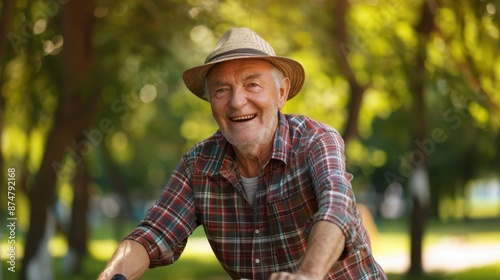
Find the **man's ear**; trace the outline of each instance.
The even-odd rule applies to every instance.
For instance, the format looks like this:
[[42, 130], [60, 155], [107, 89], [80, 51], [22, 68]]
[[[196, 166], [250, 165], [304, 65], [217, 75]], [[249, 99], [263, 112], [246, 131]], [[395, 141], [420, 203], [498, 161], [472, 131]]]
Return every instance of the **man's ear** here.
[[281, 87], [279, 91], [279, 98], [278, 103], [280, 111], [284, 106], [287, 100], [290, 88], [290, 80], [288, 77], [284, 77], [282, 81]]

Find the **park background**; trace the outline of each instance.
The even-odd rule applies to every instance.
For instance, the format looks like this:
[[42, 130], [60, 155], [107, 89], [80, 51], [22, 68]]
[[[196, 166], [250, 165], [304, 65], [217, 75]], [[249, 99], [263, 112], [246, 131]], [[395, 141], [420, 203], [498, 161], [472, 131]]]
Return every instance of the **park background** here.
[[[1, 215], [1, 275], [5, 279], [95, 279], [123, 236], [131, 231], [160, 193], [181, 155], [196, 142], [212, 134], [217, 128], [207, 103], [191, 94], [183, 84], [181, 76], [184, 69], [201, 64], [216, 42], [229, 27], [251, 27], [273, 46], [277, 54], [294, 58], [304, 65], [307, 77], [302, 92], [285, 106], [284, 113], [305, 114], [335, 127], [345, 138], [348, 170], [355, 175], [353, 187], [371, 235], [375, 256], [393, 279], [498, 279], [500, 275], [500, 62], [499, 51], [500, 1], [492, 0], [335, 0], [220, 1], [216, 0], [99, 0], [87, 1], [65, 0], [4, 0], [0, 5], [0, 51]], [[149, 270], [142, 279], [227, 279], [208, 246], [202, 230], [198, 228], [181, 258], [174, 266]], [[15, 272], [9, 271], [11, 255], [12, 238], [15, 242]], [[16, 218], [16, 230], [8, 230], [9, 218]]]

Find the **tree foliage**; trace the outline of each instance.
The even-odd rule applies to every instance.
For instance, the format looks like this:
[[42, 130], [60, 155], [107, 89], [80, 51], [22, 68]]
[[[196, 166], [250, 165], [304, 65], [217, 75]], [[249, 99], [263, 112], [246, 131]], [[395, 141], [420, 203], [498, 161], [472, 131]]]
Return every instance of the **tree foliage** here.
[[[359, 192], [372, 187], [381, 193], [394, 181], [405, 185], [413, 171], [425, 162], [429, 169], [432, 201], [431, 212], [436, 213], [440, 199], [465, 195], [467, 182], [477, 178], [497, 176], [500, 165], [500, 95], [499, 16], [500, 2], [466, 0], [458, 4], [451, 0], [425, 1], [368, 0], [336, 1], [315, 0], [259, 1], [213, 0], [161, 1], [113, 0], [77, 1], [7, 1], [1, 4], [0, 45], [1, 169], [15, 167], [18, 175], [17, 212], [21, 229], [30, 238], [34, 227], [43, 234], [44, 220], [34, 219], [34, 214], [45, 218], [45, 210], [53, 211], [56, 205], [66, 213], [80, 200], [87, 206], [91, 197], [100, 197], [115, 193], [121, 196], [123, 215], [133, 215], [142, 208], [136, 205], [156, 198], [181, 155], [195, 143], [213, 133], [218, 128], [211, 117], [209, 105], [188, 92], [181, 80], [182, 72], [189, 67], [199, 65], [226, 29], [232, 26], [249, 26], [271, 43], [279, 55], [292, 57], [304, 65], [307, 77], [302, 93], [286, 105], [285, 112], [305, 114], [334, 126], [346, 137], [348, 169], [355, 174], [354, 189]], [[426, 4], [433, 23], [424, 33], [419, 25]], [[414, 115], [416, 89], [420, 84], [422, 95], [421, 118]], [[56, 215], [61, 225], [59, 229], [71, 239], [74, 232]], [[412, 129], [422, 120], [427, 124], [417, 137]], [[32, 255], [38, 250], [35, 245], [26, 252]], [[75, 248], [86, 251], [84, 244]]]

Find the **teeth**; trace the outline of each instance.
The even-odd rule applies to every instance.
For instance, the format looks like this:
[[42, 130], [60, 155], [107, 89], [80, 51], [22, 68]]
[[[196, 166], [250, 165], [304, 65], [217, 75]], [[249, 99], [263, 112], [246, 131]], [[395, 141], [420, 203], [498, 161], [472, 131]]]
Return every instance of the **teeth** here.
[[247, 115], [245, 116], [238, 117], [232, 118], [230, 119], [233, 121], [241, 121], [253, 119], [256, 116], [254, 115]]

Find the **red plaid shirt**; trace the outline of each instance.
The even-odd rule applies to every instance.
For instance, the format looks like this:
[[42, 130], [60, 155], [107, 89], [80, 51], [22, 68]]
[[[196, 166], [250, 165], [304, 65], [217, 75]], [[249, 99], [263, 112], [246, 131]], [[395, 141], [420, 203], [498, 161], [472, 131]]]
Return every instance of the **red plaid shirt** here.
[[150, 257], [152, 267], [171, 264], [178, 259], [184, 248], [189, 236], [197, 226], [202, 225], [214, 252], [223, 267], [232, 278], [266, 279], [274, 272], [283, 271], [294, 272], [307, 250], [307, 236], [313, 224], [321, 220], [331, 221], [341, 228], [346, 237], [346, 246], [341, 258], [332, 268], [326, 279], [385, 279], [384, 272], [373, 258], [368, 235], [362, 223], [361, 215], [357, 208], [350, 182], [352, 175], [346, 172], [343, 139], [333, 128], [303, 116], [280, 114], [271, 159], [263, 168], [258, 180], [258, 187], [253, 207], [249, 204], [236, 168], [233, 149], [219, 131], [209, 138], [197, 144], [183, 157], [174, 171], [163, 193], [148, 212], [146, 217], [127, 238], [137, 241], [144, 245]]

